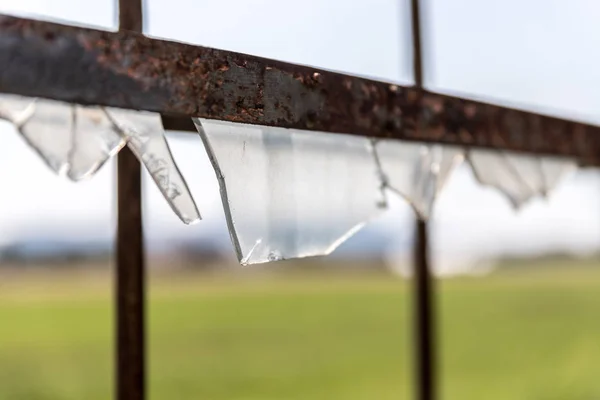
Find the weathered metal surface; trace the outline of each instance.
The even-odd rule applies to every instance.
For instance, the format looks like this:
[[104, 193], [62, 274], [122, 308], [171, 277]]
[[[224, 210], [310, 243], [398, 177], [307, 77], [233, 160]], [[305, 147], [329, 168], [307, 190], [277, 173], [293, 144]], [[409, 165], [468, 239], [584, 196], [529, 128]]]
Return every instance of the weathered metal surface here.
[[415, 399], [420, 400], [434, 400], [438, 397], [436, 369], [437, 362], [436, 341], [436, 323], [435, 304], [436, 284], [431, 266], [429, 254], [428, 233], [428, 223], [417, 218], [414, 237], [413, 278], [412, 287], [414, 328], [413, 335], [414, 340], [415, 366], [414, 370], [415, 378]]
[[141, 176], [140, 163], [132, 152], [126, 147], [119, 152], [117, 159], [118, 175], [117, 185], [118, 191], [118, 216], [115, 275], [116, 280], [115, 291], [116, 308], [115, 313], [116, 320], [115, 399], [120, 400], [143, 400], [145, 396], [145, 376], [146, 372], [145, 357], [145, 277], [141, 201]]
[[154, 111], [175, 117], [200, 117], [255, 124], [375, 137], [426, 141], [580, 157], [583, 162], [600, 164], [600, 128], [592, 126], [438, 94], [424, 92], [420, 97], [416, 89], [237, 53], [148, 38], [133, 32], [109, 32], [67, 26], [0, 15], [0, 91], [86, 104], [94, 104]]
[[[145, 275], [142, 215], [141, 165], [131, 150], [126, 146], [119, 153], [117, 159], [118, 216], [115, 277], [116, 325], [115, 399], [120, 400], [145, 400], [146, 355], [145, 342]], [[119, 28], [142, 32], [142, 0], [119, 0]], [[46, 38], [60, 43], [61, 38]]]

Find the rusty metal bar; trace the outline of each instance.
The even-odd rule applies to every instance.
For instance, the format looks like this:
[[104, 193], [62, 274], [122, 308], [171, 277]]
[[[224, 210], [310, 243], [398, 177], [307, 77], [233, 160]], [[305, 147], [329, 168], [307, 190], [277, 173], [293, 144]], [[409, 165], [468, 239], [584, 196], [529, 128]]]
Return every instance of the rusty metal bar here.
[[118, 223], [117, 246], [116, 281], [116, 363], [115, 368], [116, 400], [143, 400], [145, 389], [145, 282], [142, 227], [140, 166], [138, 161], [129, 149], [123, 149], [118, 156]]
[[[141, 166], [134, 154], [126, 147], [118, 153], [118, 221], [116, 277], [116, 335], [115, 396], [117, 400], [145, 400], [145, 274], [142, 217]], [[142, 31], [142, 0], [119, 0], [119, 25], [121, 30]]]
[[420, 97], [417, 89], [232, 52], [148, 38], [136, 32], [108, 32], [0, 15], [0, 92], [47, 98], [84, 104], [94, 104], [152, 111], [173, 117], [200, 117], [255, 124], [374, 137], [424, 141], [578, 157], [583, 163], [600, 165], [600, 127], [423, 91]]
[[[433, 400], [437, 399], [435, 328], [435, 312], [434, 281], [429, 258], [429, 246], [428, 223], [417, 216], [414, 241], [413, 276], [413, 305], [415, 356], [414, 360], [415, 392], [416, 400]], [[415, 87], [421, 97], [423, 86], [422, 23], [420, 8], [420, 0], [411, 0], [411, 15], [413, 54], [413, 73], [415, 81]]]
[[435, 283], [430, 266], [429, 258], [428, 227], [427, 222], [417, 218], [415, 233], [413, 291], [414, 336], [415, 342], [415, 365], [416, 399], [421, 400], [435, 400], [437, 396], [435, 335], [435, 299], [434, 295]]

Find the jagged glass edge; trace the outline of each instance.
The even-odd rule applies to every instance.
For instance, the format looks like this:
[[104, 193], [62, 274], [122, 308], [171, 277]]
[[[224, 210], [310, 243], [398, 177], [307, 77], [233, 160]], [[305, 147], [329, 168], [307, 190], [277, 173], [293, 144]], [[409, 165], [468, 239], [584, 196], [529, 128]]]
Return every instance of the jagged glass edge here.
[[[244, 259], [229, 205], [226, 182], [220, 166], [199, 118], [192, 118], [214, 170], [219, 184], [220, 194], [231, 239], [235, 249], [238, 260], [244, 265]], [[499, 154], [505, 159], [509, 173], [523, 185], [529, 188], [535, 194], [520, 204], [496, 186], [486, 183], [482, 180], [478, 170], [474, 165], [470, 156], [472, 149], [465, 149], [462, 159], [468, 163], [477, 182], [483, 186], [493, 188], [503, 195], [515, 210], [519, 210], [535, 197], [541, 196], [547, 198], [552, 190], [547, 190], [537, 193], [522, 176], [509, 160], [507, 155], [504, 151], [498, 150]], [[384, 210], [388, 205], [387, 192], [383, 189], [388, 189], [405, 200], [420, 219], [427, 220], [430, 216], [422, 213], [408, 197], [389, 184], [387, 176], [383, 170], [376, 148], [378, 139], [370, 139], [370, 148], [381, 183], [382, 201], [379, 208]], [[32, 98], [30, 104], [17, 116], [0, 113], [0, 120], [5, 120], [13, 124], [29, 147], [33, 149], [47, 166], [54, 171], [39, 149], [21, 131], [22, 127], [35, 113], [36, 98]], [[90, 178], [111, 158], [130, 142], [118, 124], [103, 107], [100, 107], [112, 124], [114, 129], [123, 139], [119, 146], [115, 147], [102, 161], [80, 178], [74, 178], [68, 172], [68, 163], [64, 169], [55, 172], [60, 176], [66, 176], [72, 181], [76, 182]], [[185, 179], [173, 157], [167, 140], [163, 138], [168, 151], [173, 161], [173, 167], [180, 176], [186, 188], [192, 199], [198, 215], [198, 219], [187, 222], [181, 218], [173, 203], [167, 199], [167, 202], [174, 213], [186, 224], [194, 224], [202, 218]], [[328, 248], [324, 254], [328, 255], [375, 217], [371, 217], [351, 228]], [[563, 171], [560, 180], [577, 169], [577, 165], [573, 165], [573, 168]], [[72, 115], [76, 114], [76, 104], [64, 103], [69, 106]], [[153, 174], [149, 173], [164, 197], [166, 197], [164, 193]], [[460, 163], [457, 158], [452, 170]], [[542, 173], [545, 186], [547, 177]], [[251, 250], [246, 257], [246, 259], [252, 254]], [[542, 157], [537, 156], [541, 163]], [[141, 158], [133, 151], [137, 158]], [[144, 164], [147, 171], [148, 167]]]
[[[192, 118], [204, 145], [205, 150], [213, 168], [219, 185], [219, 190], [229, 234], [239, 263], [244, 266], [269, 263], [273, 261], [267, 260], [250, 264], [247, 262], [251, 256], [254, 248], [260, 243], [259, 239], [244, 258], [231, 211], [227, 190], [227, 185], [225, 180], [225, 176], [222, 171], [216, 156], [205, 131], [200, 118]], [[292, 259], [299, 259], [313, 257], [325, 256], [329, 255], [341, 245], [379, 215], [385, 209], [387, 209], [388, 203], [383, 192], [380, 201], [377, 205], [378, 212], [372, 216], [356, 224], [350, 228], [341, 236], [337, 239], [321, 254], [316, 254], [294, 257]], [[372, 144], [368, 146], [373, 156], [374, 152]], [[281, 261], [286, 260], [286, 258], [282, 258], [274, 261]], [[378, 167], [378, 175], [380, 171]]]
[[[22, 127], [35, 115], [38, 98], [31, 98], [31, 100], [25, 108], [16, 115], [11, 115], [0, 112], [0, 120], [4, 120], [11, 123], [30, 149], [34, 151], [45, 165], [52, 171], [61, 177], [66, 177], [73, 182], [77, 182], [87, 180], [97, 173], [106, 163], [111, 158], [121, 150], [127, 144], [122, 139], [119, 146], [115, 147], [112, 151], [107, 153], [107, 157], [98, 162], [88, 171], [84, 175], [77, 177], [73, 176], [70, 169], [69, 157], [67, 157], [67, 162], [62, 169], [55, 170], [49, 162], [38, 146], [34, 144], [22, 130]], [[82, 106], [70, 103], [64, 103], [71, 113], [75, 123], [75, 125], [72, 130], [77, 128], [76, 124], [77, 120], [77, 108]], [[75, 147], [73, 145], [69, 151], [69, 154], [73, 152]], [[118, 133], [114, 128], [114, 124], [109, 120], [113, 126], [113, 130]]]
[[123, 129], [104, 107], [100, 107], [104, 112], [112, 123], [117, 133], [124, 139], [125, 143], [131, 150], [140, 163], [143, 164], [145, 169], [148, 173], [175, 215], [186, 225], [193, 225], [202, 220], [202, 216], [192, 195], [186, 180], [184, 176], [181, 172], [173, 156], [169, 145], [164, 134], [164, 127], [162, 138], [165, 144], [167, 150], [173, 162], [173, 167], [181, 178], [186, 190], [190, 197], [194, 206], [194, 208], [198, 217], [189, 221], [184, 220], [167, 194], [160, 185], [157, 179], [144, 162], [141, 157], [133, 146], [129, 146], [129, 138]]
[[[386, 197], [385, 200], [385, 206], [387, 209], [387, 192], [383, 189], [386, 189], [398, 196], [406, 202], [414, 212], [417, 218], [423, 221], [428, 221], [431, 217], [432, 212], [426, 215], [416, 207], [415, 203], [404, 194], [389, 184], [389, 180], [387, 175], [384, 171], [376, 147], [378, 142], [380, 142], [384, 139], [371, 139], [370, 141], [373, 155], [379, 172], [379, 177], [381, 181], [381, 190]], [[465, 162], [467, 157], [465, 148], [461, 150], [460, 157], [456, 156], [451, 169], [448, 175], [448, 180], [450, 176], [459, 165]], [[441, 187], [439, 191], [436, 190], [436, 194], [433, 201], [434, 205], [442, 190]], [[409, 142], [412, 143], [420, 143], [428, 147], [435, 146], [426, 142]], [[459, 148], [458, 146], [446, 145], [440, 145], [443, 147], [454, 147]]]
[[[112, 126], [113, 131], [121, 138], [119, 145], [112, 149], [112, 151], [108, 152], [106, 157], [101, 160], [96, 162], [93, 168], [92, 168], [86, 173], [81, 176], [77, 177], [72, 175], [70, 167], [66, 175], [72, 182], [86, 181], [92, 178], [106, 163], [123, 149], [127, 145], [127, 141], [120, 134], [117, 127], [115, 126], [114, 121], [107, 117]], [[80, 105], [73, 105], [74, 109], [75, 117], [75, 122], [76, 124], [80, 116], [77, 116], [77, 108], [84, 108]], [[89, 107], [92, 108], [97, 108], [101, 112], [102, 112], [106, 115], [102, 107]], [[72, 149], [75, 147], [73, 145]]]
[[218, 183], [220, 196], [230, 237], [238, 260], [244, 267], [248, 264], [243, 261], [248, 259], [259, 242], [255, 243], [254, 247], [248, 252], [248, 255], [245, 259], [243, 253], [235, 227], [235, 223], [232, 216], [225, 178], [213, 149], [200, 119], [198, 118], [192, 118], [202, 142], [207, 155], [215, 173]]
[[23, 134], [22, 130], [22, 126], [32, 117], [35, 112], [35, 108], [36, 98], [32, 98], [31, 101], [23, 111], [19, 113], [19, 116], [10, 115], [9, 113], [2, 113], [0, 107], [0, 119], [11, 123], [27, 146], [35, 152], [46, 166], [51, 170], [54, 171], [54, 170], [38, 148], [29, 140], [27, 136]]
[[[29, 148], [33, 150], [45, 165], [59, 177], [63, 177], [67, 176], [69, 165], [67, 162], [59, 170], [55, 169], [38, 146], [34, 144], [22, 130], [26, 123], [35, 115], [38, 98], [32, 98], [31, 102], [14, 120], [6, 119], [11, 122], [12, 122], [20, 137], [25, 141]], [[74, 105], [70, 103], [65, 103], [71, 113], [71, 118], [74, 119]]]
[[[468, 150], [466, 154], [466, 161], [470, 168], [477, 183], [482, 186], [490, 188], [498, 192], [508, 201], [510, 205], [513, 210], [518, 211], [536, 195], [530, 197], [529, 199], [522, 203], [517, 202], [513, 197], [509, 195], [503, 190], [494, 185], [484, 182], [478, 169], [471, 158], [471, 154], [472, 150]], [[509, 171], [514, 178], [518, 180], [522, 184], [530, 188], [528, 184], [524, 182], [522, 176], [514, 171], [515, 168], [508, 163], [507, 157], [505, 153], [498, 151], [503, 157], [505, 161], [505, 164], [510, 166]]]
[[549, 181], [548, 177], [544, 172], [544, 168], [542, 164], [545, 158], [541, 157], [540, 160], [540, 167], [542, 171], [543, 183], [543, 190], [541, 194], [547, 200], [560, 184], [563, 181], [570, 175], [578, 171], [579, 167], [578, 163], [575, 160], [567, 158], [563, 159], [566, 161], [569, 160], [568, 164], [562, 166], [560, 174], [556, 178], [556, 183], [554, 187], [549, 187]]
[[[524, 156], [533, 157], [537, 158], [539, 165], [540, 171], [543, 181], [543, 187], [541, 191], [538, 191], [531, 187], [531, 186], [518, 170], [510, 161], [510, 155], [502, 150], [496, 150], [498, 154], [502, 156], [508, 169], [509, 173], [523, 185], [531, 191], [532, 195], [524, 201], [520, 203], [515, 200], [503, 190], [494, 185], [486, 183], [482, 180], [478, 170], [474, 165], [470, 156], [472, 151], [477, 151], [471, 149], [466, 152], [465, 160], [470, 167], [473, 174], [478, 184], [482, 186], [492, 188], [501, 194], [510, 204], [515, 211], [519, 211], [534, 199], [540, 197], [548, 199], [551, 194], [556, 188], [547, 188], [548, 177], [544, 174], [542, 164], [545, 156], [525, 153]], [[574, 172], [579, 168], [575, 161], [569, 169], [562, 171], [556, 181], [562, 181], [565, 177]], [[569, 158], [564, 159], [569, 161]]]

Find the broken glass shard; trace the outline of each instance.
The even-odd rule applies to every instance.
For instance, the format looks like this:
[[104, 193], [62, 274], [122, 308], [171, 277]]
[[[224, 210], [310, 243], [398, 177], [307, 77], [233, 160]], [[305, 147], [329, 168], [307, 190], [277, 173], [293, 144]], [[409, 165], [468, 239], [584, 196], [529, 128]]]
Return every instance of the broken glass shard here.
[[540, 195], [548, 196], [551, 192], [567, 174], [576, 170], [577, 163], [570, 159], [549, 156], [545, 157], [524, 155], [500, 151], [482, 150], [470, 150], [469, 159], [475, 175], [480, 183], [497, 188], [506, 196], [514, 207], [518, 208], [534, 197]]
[[40, 155], [47, 165], [59, 175], [65, 175], [75, 181], [91, 176], [113, 155], [117, 153], [127, 142], [135, 154], [144, 164], [152, 176], [155, 182], [173, 209], [183, 222], [190, 224], [200, 219], [198, 211], [184, 179], [181, 175], [173, 159], [167, 144], [159, 115], [155, 114], [115, 109], [106, 110], [96, 107], [87, 107], [48, 100], [6, 95], [0, 97], [0, 118], [12, 122], [29, 145]]
[[194, 119], [219, 182], [224, 209], [230, 233], [239, 261], [244, 265], [294, 258], [329, 254], [340, 244], [358, 230], [384, 207], [378, 172], [369, 140], [355, 137], [215, 121]]
[[66, 175], [71, 179], [76, 181], [90, 176], [102, 166], [106, 160], [120, 149], [124, 142], [118, 134], [114, 131], [113, 126], [104, 113], [98, 107], [86, 107], [64, 103], [56, 101], [15, 96], [2, 96], [0, 103], [0, 118], [6, 119], [12, 122], [26, 141], [41, 157], [52, 170], [61, 175]]
[[28, 119], [32, 115], [34, 107], [34, 99], [15, 95], [4, 95], [0, 95], [0, 118], [8, 121], [12, 123], [16, 126], [20, 125]]
[[74, 106], [74, 125], [71, 134], [71, 143], [68, 155], [69, 168], [66, 175], [72, 180], [77, 181], [92, 176], [106, 161], [120, 150], [124, 146], [125, 142], [114, 128], [112, 123], [101, 108], [93, 107]]
[[481, 184], [497, 188], [507, 197], [513, 207], [518, 208], [534, 197], [542, 193], [544, 186], [544, 178], [538, 156], [529, 156], [490, 150], [469, 150], [469, 160], [476, 178]]
[[194, 223], [200, 220], [200, 215], [189, 189], [174, 160], [165, 137], [160, 114], [112, 108], [104, 109], [111, 121], [118, 127], [118, 131], [126, 141], [128, 146], [136, 156], [145, 166], [163, 195], [173, 210], [184, 223], [189, 224]]
[[405, 198], [411, 205], [420, 218], [426, 220], [431, 214], [435, 200], [454, 168], [464, 159], [463, 150], [457, 147], [387, 140], [374, 141], [376, 154], [385, 186]]
[[565, 178], [572, 173], [576, 171], [578, 166], [576, 161], [570, 159], [554, 157], [541, 157], [540, 161], [544, 184], [543, 185], [542, 194], [547, 197], [558, 185]]
[[71, 151], [72, 141], [72, 134], [75, 130], [75, 117], [74, 106], [64, 103], [42, 100], [36, 100], [33, 105], [33, 108], [31, 116], [17, 125], [18, 130], [26, 141], [41, 157], [50, 168], [56, 173], [60, 175], [65, 175], [69, 168], [69, 155]]

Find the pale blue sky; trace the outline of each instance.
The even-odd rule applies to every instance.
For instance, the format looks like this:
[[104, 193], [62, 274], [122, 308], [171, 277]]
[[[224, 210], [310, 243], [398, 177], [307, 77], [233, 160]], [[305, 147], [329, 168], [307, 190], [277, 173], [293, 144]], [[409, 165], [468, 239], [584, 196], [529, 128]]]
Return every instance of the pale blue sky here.
[[[457, 0], [430, 0], [425, 2], [426, 85], [440, 91], [464, 93], [475, 98], [491, 99], [495, 102], [600, 123], [600, 77], [598, 49], [600, 44], [600, 3], [590, 0], [507, 0], [503, 1]], [[396, 0], [306, 0], [300, 4], [277, 0], [148, 0], [146, 22], [149, 35], [227, 49], [405, 83], [411, 82], [407, 7]], [[585, 251], [600, 247], [600, 182], [594, 173], [581, 174], [568, 181], [548, 203], [537, 201], [517, 215], [497, 192], [476, 186], [466, 168], [453, 178], [439, 201], [434, 217], [436, 244], [440, 255], [476, 248], [481, 253], [581, 247]], [[113, 232], [113, 165], [108, 165], [91, 181], [75, 185], [53, 176], [16, 135], [9, 134], [10, 128], [3, 124], [0, 129], [3, 140], [0, 150], [0, 179], [6, 189], [0, 201], [0, 244], [52, 230], [57, 236], [76, 240], [84, 238], [110, 238]], [[147, 223], [149, 240], [180, 237], [227, 237], [214, 177], [197, 137], [183, 139], [179, 136], [172, 140], [172, 148], [191, 187], [205, 220], [193, 228], [181, 225], [155, 189], [148, 184]], [[1, 0], [0, 12], [35, 15], [43, 19], [53, 18], [115, 30], [116, 13], [112, 0]], [[392, 209], [375, 223], [376, 228], [393, 235], [406, 236], [411, 211], [397, 200]]]

